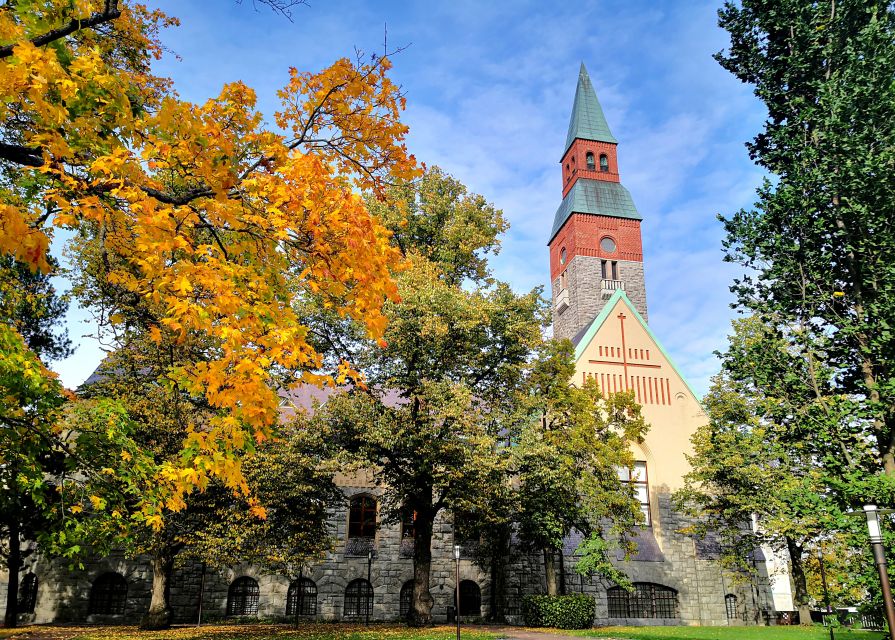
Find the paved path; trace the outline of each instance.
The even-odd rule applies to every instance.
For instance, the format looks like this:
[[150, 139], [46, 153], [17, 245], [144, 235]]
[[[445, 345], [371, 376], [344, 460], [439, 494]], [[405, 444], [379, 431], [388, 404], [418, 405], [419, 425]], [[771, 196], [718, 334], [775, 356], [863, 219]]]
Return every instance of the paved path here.
[[520, 629], [516, 627], [502, 627], [494, 628], [482, 627], [482, 629], [501, 634], [507, 640], [587, 640], [582, 636], [577, 636], [536, 631]]

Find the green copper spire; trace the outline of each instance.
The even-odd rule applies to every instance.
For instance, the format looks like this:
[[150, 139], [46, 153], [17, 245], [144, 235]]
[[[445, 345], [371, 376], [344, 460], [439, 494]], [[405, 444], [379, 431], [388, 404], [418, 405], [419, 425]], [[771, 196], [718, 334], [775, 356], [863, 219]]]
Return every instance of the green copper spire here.
[[584, 64], [582, 62], [570, 121], [565, 149], [568, 150], [576, 138], [613, 143], [618, 143], [611, 133]]

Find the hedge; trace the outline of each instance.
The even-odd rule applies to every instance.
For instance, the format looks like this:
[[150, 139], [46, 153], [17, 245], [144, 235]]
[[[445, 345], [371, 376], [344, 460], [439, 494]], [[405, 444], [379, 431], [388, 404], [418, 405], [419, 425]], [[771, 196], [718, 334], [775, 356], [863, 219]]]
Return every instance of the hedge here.
[[522, 611], [525, 625], [531, 627], [551, 627], [563, 629], [582, 629], [591, 627], [595, 616], [595, 601], [592, 597], [580, 594], [551, 596], [547, 595], [527, 595], [522, 597]]

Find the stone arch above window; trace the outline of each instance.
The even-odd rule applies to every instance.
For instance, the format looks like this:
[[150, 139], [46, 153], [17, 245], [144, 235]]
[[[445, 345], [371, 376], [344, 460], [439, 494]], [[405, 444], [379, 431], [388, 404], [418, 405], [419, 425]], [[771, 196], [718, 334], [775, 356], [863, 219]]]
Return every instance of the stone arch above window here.
[[311, 580], [307, 578], [301, 578], [291, 582], [288, 589], [287, 595], [286, 616], [290, 617], [299, 616], [314, 616], [317, 612], [317, 596], [318, 592], [316, 584]]
[[258, 614], [260, 595], [260, 591], [258, 583], [255, 579], [247, 576], [243, 576], [233, 581], [228, 588], [227, 611], [226, 616], [255, 616]]
[[612, 587], [607, 590], [608, 614], [610, 618], [680, 618], [678, 592], [670, 587], [653, 583], [634, 583], [634, 592], [629, 592], [620, 587]]
[[595, 158], [593, 152], [586, 152], [586, 165], [587, 169], [592, 171], [595, 170]]
[[601, 154], [599, 159], [600, 167], [600, 172], [608, 172], [609, 170], [608, 156], [605, 154]]
[[38, 584], [38, 578], [34, 573], [30, 572], [24, 575], [19, 589], [18, 600], [18, 613], [23, 614], [31, 614], [35, 612]]
[[127, 581], [121, 574], [113, 572], [101, 574], [93, 583], [90, 593], [90, 598], [88, 610], [88, 615], [119, 615], [124, 614], [126, 606], [128, 587]]
[[377, 506], [376, 500], [372, 496], [365, 494], [353, 496], [350, 502], [349, 513], [348, 538], [374, 538], [376, 530]]
[[404, 582], [401, 588], [400, 593], [399, 611], [400, 619], [406, 621], [409, 617], [412, 604], [413, 594], [413, 590], [414, 580], [409, 580]]
[[460, 616], [470, 616], [477, 617], [481, 615], [481, 591], [477, 583], [471, 580], [462, 580], [459, 586], [459, 605], [458, 610]]
[[344, 617], [364, 617], [368, 616], [372, 613], [373, 599], [374, 592], [371, 584], [365, 579], [355, 579], [348, 584], [345, 590], [344, 611]]

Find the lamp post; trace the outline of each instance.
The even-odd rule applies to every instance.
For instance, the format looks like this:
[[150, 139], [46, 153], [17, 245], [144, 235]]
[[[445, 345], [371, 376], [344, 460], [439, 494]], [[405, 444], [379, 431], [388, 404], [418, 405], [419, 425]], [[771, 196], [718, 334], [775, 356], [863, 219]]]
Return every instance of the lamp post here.
[[366, 626], [369, 626], [371, 610], [372, 608], [372, 592], [371, 569], [373, 554], [372, 549], [368, 549], [368, 582], [367, 586], [369, 590], [370, 596], [365, 598]]
[[886, 619], [889, 629], [889, 640], [895, 640], [895, 607], [893, 603], [881, 530], [880, 515], [893, 513], [893, 510], [879, 510], [876, 505], [865, 505], [862, 511], [849, 512], [845, 515], [859, 515], [863, 513], [866, 519], [875, 563], [877, 567], [880, 579]]
[[[832, 613], [831, 602], [827, 584], [822, 546], [817, 549], [817, 554], [822, 583], [827, 611], [828, 615]], [[833, 622], [831, 618], [829, 621], [829, 626], [830, 640], [834, 640], [834, 635]]]
[[460, 640], [460, 576], [460, 553], [461, 549], [460, 545], [454, 545], [454, 554], [456, 571], [455, 580], [455, 607], [456, 629], [456, 636], [457, 640]]

